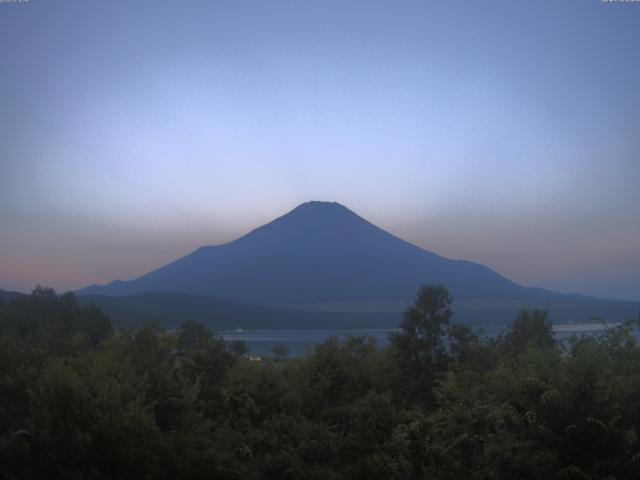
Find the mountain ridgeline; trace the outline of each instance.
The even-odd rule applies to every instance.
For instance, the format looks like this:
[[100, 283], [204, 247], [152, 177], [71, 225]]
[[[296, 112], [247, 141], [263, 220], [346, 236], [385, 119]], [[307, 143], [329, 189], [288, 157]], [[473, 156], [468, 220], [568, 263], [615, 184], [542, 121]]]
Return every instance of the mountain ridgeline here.
[[79, 293], [86, 294], [126, 295], [154, 291], [169, 291], [210, 296], [259, 304], [294, 304], [320, 302], [364, 300], [380, 301], [410, 300], [419, 285], [436, 282], [445, 284], [457, 298], [514, 295], [526, 290], [486, 267], [466, 261], [450, 260], [417, 247], [388, 233], [365, 220], [338, 203], [310, 202], [299, 206], [287, 214], [227, 244], [203, 247], [180, 259], [131, 281], [117, 281], [105, 286], [90, 286]]
[[[619, 321], [638, 311], [635, 302], [614, 302], [576, 295], [567, 295], [536, 288], [525, 288], [507, 279], [489, 268], [469, 261], [448, 259], [413, 245], [379, 228], [338, 203], [312, 201], [302, 204], [285, 215], [227, 244], [203, 247], [171, 263], [130, 281], [115, 281], [105, 286], [93, 285], [78, 291], [80, 296], [120, 297], [161, 292], [168, 292], [214, 298], [258, 306], [294, 307], [299, 310], [316, 310], [349, 311], [353, 304], [366, 305], [368, 310], [376, 313], [377, 306], [385, 306], [390, 321], [389, 304], [398, 306], [390, 310], [396, 320], [404, 305], [409, 303], [419, 286], [429, 284], [445, 284], [456, 300], [456, 313], [471, 321], [477, 321], [486, 314], [485, 322], [508, 322], [517, 310], [524, 307], [544, 307], [556, 309], [556, 320], [583, 320], [595, 315]], [[117, 300], [111, 299], [107, 302], [112, 306]]]

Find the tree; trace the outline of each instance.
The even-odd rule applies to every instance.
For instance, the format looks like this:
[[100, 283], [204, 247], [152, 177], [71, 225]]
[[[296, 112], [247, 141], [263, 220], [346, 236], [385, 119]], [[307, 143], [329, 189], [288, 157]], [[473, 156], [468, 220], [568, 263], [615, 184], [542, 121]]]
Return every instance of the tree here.
[[179, 352], [184, 354], [196, 350], [206, 348], [212, 340], [214, 336], [212, 331], [202, 324], [189, 320], [184, 322], [183, 322], [177, 332], [178, 336], [178, 343], [177, 347]]
[[247, 354], [250, 350], [246, 343], [240, 340], [236, 340], [231, 343], [230, 348], [230, 349], [235, 355], [240, 356]]
[[288, 356], [289, 350], [287, 346], [281, 345], [280, 345], [272, 347], [272, 351], [275, 357], [275, 361], [278, 362], [282, 361], [282, 360]]
[[450, 350], [452, 357], [460, 362], [465, 362], [469, 360], [474, 350], [478, 346], [479, 342], [478, 336], [469, 325], [461, 324], [455, 324], [450, 327], [448, 331]]
[[517, 355], [523, 353], [530, 344], [539, 348], [547, 348], [555, 345], [555, 340], [553, 336], [552, 324], [548, 316], [548, 311], [536, 309], [531, 313], [527, 310], [522, 310], [518, 315], [503, 340], [505, 350], [510, 353]]
[[390, 336], [390, 340], [395, 358], [400, 369], [400, 376], [409, 397], [415, 400], [429, 401], [433, 399], [431, 391], [435, 383], [436, 374], [444, 370], [447, 360], [446, 350], [444, 344], [445, 327], [449, 322], [452, 315], [451, 304], [453, 300], [446, 288], [441, 285], [428, 285], [420, 288], [414, 304], [404, 312], [404, 319], [400, 325], [401, 331]]

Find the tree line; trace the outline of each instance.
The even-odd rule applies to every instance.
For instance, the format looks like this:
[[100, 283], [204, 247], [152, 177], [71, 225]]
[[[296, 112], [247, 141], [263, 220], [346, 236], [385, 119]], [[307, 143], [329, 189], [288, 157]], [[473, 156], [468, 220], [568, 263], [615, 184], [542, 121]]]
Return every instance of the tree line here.
[[123, 328], [116, 331], [97, 307], [80, 306], [72, 293], [57, 295], [53, 290], [37, 287], [31, 296], [0, 304], [0, 478], [95, 479], [535, 479], [635, 479], [640, 471], [640, 353], [632, 321], [597, 335], [577, 337], [561, 342], [555, 341], [547, 311], [522, 311], [501, 336], [490, 338], [466, 325], [451, 324], [453, 299], [442, 285], [421, 287], [388, 346], [380, 349], [371, 337], [330, 338], [299, 358], [288, 358], [282, 349], [260, 363], [246, 361], [243, 345], [229, 345], [207, 327], [187, 320], [174, 332], [153, 321], [138, 329]]

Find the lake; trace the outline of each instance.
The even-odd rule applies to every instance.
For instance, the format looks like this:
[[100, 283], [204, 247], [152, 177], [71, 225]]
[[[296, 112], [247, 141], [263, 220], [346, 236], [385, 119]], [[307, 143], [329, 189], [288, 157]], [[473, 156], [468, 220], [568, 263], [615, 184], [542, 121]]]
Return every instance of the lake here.
[[[289, 356], [300, 356], [315, 345], [321, 343], [334, 336], [341, 340], [349, 336], [367, 336], [376, 339], [378, 347], [385, 347], [388, 343], [388, 335], [398, 329], [365, 329], [343, 330], [310, 330], [300, 329], [298, 330], [232, 330], [220, 331], [219, 333], [226, 342], [243, 341], [250, 349], [251, 355], [264, 356], [273, 356], [272, 349], [277, 346], [284, 346], [288, 348]], [[609, 327], [614, 327], [620, 325], [611, 323], [607, 325], [592, 323], [594, 324], [554, 324], [554, 332], [557, 339], [567, 338], [573, 335], [588, 335], [598, 333]], [[486, 326], [482, 328], [487, 336], [496, 336], [505, 330], [505, 326]]]

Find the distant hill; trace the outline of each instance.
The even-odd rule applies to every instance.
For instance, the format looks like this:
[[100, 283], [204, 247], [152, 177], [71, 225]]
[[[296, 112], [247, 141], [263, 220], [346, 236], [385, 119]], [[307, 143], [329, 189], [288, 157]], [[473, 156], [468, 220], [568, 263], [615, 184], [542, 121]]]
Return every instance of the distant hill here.
[[158, 320], [170, 328], [178, 326], [184, 319], [197, 321], [217, 330], [240, 328], [245, 329], [287, 329], [309, 328], [326, 329], [350, 327], [357, 328], [395, 327], [399, 322], [399, 316], [391, 313], [373, 313], [315, 312], [309, 311], [255, 306], [209, 297], [167, 292], [153, 292], [119, 297], [96, 295], [77, 296], [80, 303], [86, 305], [95, 304], [108, 316], [116, 327], [126, 325], [136, 327], [149, 320]]
[[[494, 318], [499, 321], [517, 306], [546, 307], [563, 312], [561, 321], [572, 320], [583, 321], [595, 315], [612, 320], [621, 320], [637, 314], [640, 303], [607, 301], [579, 295], [568, 295], [537, 288], [524, 288], [485, 266], [468, 261], [448, 259], [413, 245], [377, 227], [340, 204], [324, 202], [309, 202], [301, 205], [285, 215], [227, 244], [202, 247], [190, 254], [138, 278], [128, 281], [115, 281], [105, 286], [93, 285], [79, 291], [80, 295], [126, 296], [161, 291], [208, 297], [261, 306], [284, 306], [307, 310], [357, 313], [391, 311], [397, 314], [412, 300], [418, 287], [428, 283], [441, 283], [448, 287], [456, 300], [459, 312], [465, 312], [465, 319]], [[351, 308], [353, 304], [365, 305], [362, 312]], [[394, 310], [382, 306], [390, 304], [398, 305]]]
[[[169, 328], [177, 327], [183, 320], [195, 320], [217, 330], [233, 329], [237, 327], [247, 330], [256, 329], [345, 329], [396, 328], [401, 321], [404, 304], [390, 305], [383, 310], [378, 306], [353, 306], [349, 312], [318, 309], [312, 310], [256, 306], [209, 297], [167, 292], [153, 292], [128, 296], [78, 295], [79, 303], [97, 305], [112, 321], [115, 327], [126, 325], [136, 327], [149, 320], [159, 320]], [[605, 319], [620, 321], [634, 316], [638, 306], [631, 303], [601, 300], [589, 302], [580, 301], [567, 297], [543, 305], [538, 302], [513, 299], [481, 299], [454, 301], [453, 307], [454, 313], [452, 321], [484, 325], [504, 325], [510, 323], [521, 308], [551, 308], [551, 319], [556, 323]]]
[[[150, 292], [126, 296], [78, 295], [78, 301], [85, 305], [96, 304], [111, 320], [115, 327], [126, 325], [136, 327], [150, 320], [158, 320], [169, 329], [175, 327], [185, 320], [195, 320], [217, 330], [223, 330], [239, 328], [247, 330], [256, 329], [351, 329], [396, 328], [401, 320], [402, 312], [409, 303], [397, 302], [387, 303], [317, 304], [286, 308], [257, 306], [205, 296], [191, 295], [172, 292]], [[605, 319], [618, 321], [637, 317], [640, 307], [637, 303], [592, 299], [586, 302], [584, 297], [567, 295], [548, 299], [543, 303], [537, 300], [494, 298], [455, 300], [453, 306], [454, 314], [453, 321], [485, 325], [497, 325], [510, 323], [521, 308], [551, 308], [551, 319], [557, 323]], [[8, 302], [14, 299], [27, 297], [25, 293], [0, 291], [0, 301]]]
[[26, 294], [14, 291], [10, 291], [0, 290], [0, 301], [8, 301], [12, 300], [16, 298], [25, 297], [28, 295]]

